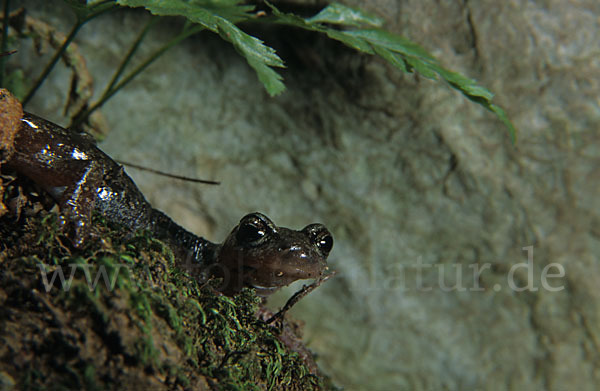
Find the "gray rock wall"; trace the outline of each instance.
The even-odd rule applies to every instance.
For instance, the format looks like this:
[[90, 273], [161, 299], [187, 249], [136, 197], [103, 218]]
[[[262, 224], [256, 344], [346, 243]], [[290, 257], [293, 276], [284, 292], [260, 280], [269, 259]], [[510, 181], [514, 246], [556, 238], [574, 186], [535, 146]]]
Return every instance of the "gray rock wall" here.
[[[399, 72], [377, 59], [354, 55], [334, 44], [293, 32], [261, 32], [279, 48], [290, 68], [285, 74], [288, 91], [278, 98], [269, 98], [248, 66], [231, 48], [209, 35], [201, 35], [178, 46], [102, 109], [112, 131], [101, 146], [112, 156], [184, 175], [220, 179], [221, 187], [204, 187], [128, 170], [151, 201], [181, 223], [212, 240], [221, 240], [244, 213], [259, 209], [280, 224], [297, 228], [318, 220], [328, 225], [336, 240], [330, 264], [340, 275], [303, 300], [293, 312], [307, 322], [306, 339], [319, 356], [322, 367], [349, 390], [579, 389], [592, 391], [599, 382], [600, 304], [600, 227], [600, 93], [600, 4], [596, 1], [461, 1], [378, 0], [367, 2], [350, 1], [384, 17], [390, 30], [407, 35], [430, 50], [450, 68], [475, 78], [497, 94], [497, 103], [505, 107], [519, 130], [517, 145], [511, 144], [500, 121], [442, 84]], [[78, 40], [100, 92], [145, 18], [134, 11], [103, 17], [84, 28]], [[67, 78], [58, 72], [28, 109], [55, 117]], [[65, 20], [54, 7], [28, 0], [32, 13], [59, 25]], [[162, 25], [145, 47], [146, 52], [175, 31], [178, 26]], [[531, 290], [516, 291], [530, 282], [527, 268], [513, 266], [528, 263], [528, 246], [533, 246]], [[551, 278], [563, 268], [564, 276]], [[541, 283], [546, 267], [546, 287]]]

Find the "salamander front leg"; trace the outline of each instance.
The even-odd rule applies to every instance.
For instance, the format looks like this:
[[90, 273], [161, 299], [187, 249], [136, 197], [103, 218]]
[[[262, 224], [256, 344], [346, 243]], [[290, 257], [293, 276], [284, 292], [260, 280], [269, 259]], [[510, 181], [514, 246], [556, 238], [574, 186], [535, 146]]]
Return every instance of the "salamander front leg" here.
[[81, 175], [78, 180], [71, 185], [54, 190], [62, 194], [57, 199], [66, 227], [68, 234], [71, 238], [75, 247], [81, 247], [85, 241], [90, 236], [92, 213], [94, 206], [96, 197], [97, 185], [101, 180], [101, 173], [91, 162], [80, 170]]

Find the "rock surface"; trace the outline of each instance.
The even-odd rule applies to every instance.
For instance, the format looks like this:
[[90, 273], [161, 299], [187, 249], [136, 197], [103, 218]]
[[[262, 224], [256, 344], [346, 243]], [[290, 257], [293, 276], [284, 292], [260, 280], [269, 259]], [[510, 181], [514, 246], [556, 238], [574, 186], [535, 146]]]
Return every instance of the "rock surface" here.
[[[220, 179], [221, 187], [200, 187], [129, 170], [149, 199], [179, 222], [213, 240], [221, 240], [242, 215], [255, 209], [266, 213], [279, 224], [298, 228], [316, 220], [326, 223], [336, 240], [330, 264], [340, 275], [301, 302], [295, 314], [307, 322], [307, 341], [319, 353], [321, 366], [349, 389], [402, 389], [419, 390], [504, 389], [593, 390], [600, 381], [600, 298], [600, 211], [600, 61], [600, 3], [594, 0], [440, 2], [409, 0], [346, 1], [384, 17], [390, 29], [410, 37], [432, 51], [446, 66], [476, 79], [492, 90], [519, 130], [517, 145], [511, 145], [500, 120], [439, 83], [403, 74], [376, 59], [360, 56], [315, 36], [286, 30], [257, 32], [277, 48], [289, 67], [285, 74], [288, 91], [275, 99], [269, 98], [246, 63], [228, 45], [208, 34], [197, 36], [172, 50], [102, 109], [112, 130], [101, 146], [112, 156], [184, 175]], [[86, 25], [77, 40], [100, 92], [145, 19], [140, 12], [121, 12]], [[59, 70], [27, 109], [55, 120], [68, 84], [68, 72]], [[31, 13], [68, 32], [67, 14], [34, 1], [24, 1]], [[143, 48], [146, 54], [179, 27], [163, 23]], [[517, 291], [530, 282], [527, 268], [513, 266], [528, 263], [529, 246], [533, 247], [531, 290]]]

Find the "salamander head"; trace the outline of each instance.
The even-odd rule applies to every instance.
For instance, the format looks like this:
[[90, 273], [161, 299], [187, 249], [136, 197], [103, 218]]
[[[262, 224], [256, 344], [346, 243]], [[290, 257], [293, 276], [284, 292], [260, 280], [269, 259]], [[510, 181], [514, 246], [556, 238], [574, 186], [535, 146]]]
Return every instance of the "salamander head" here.
[[243, 217], [227, 238], [220, 248], [217, 256], [219, 265], [224, 269], [224, 282], [227, 286], [227, 291], [238, 291], [244, 287], [255, 287], [259, 295], [266, 296], [281, 287], [289, 284], [297, 280], [317, 278], [327, 269], [326, 259], [333, 246], [333, 237], [322, 224], [311, 224], [299, 231], [277, 226], [267, 217], [260, 213], [252, 213]]

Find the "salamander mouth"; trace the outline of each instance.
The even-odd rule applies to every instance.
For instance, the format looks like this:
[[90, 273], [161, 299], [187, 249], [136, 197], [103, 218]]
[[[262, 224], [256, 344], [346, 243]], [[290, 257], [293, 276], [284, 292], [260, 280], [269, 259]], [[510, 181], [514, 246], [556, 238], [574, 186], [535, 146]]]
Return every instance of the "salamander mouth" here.
[[258, 285], [259, 284], [251, 284], [252, 288], [256, 289], [257, 293], [262, 296], [271, 294], [280, 288], [279, 286], [270, 286], [270, 287]]
[[273, 292], [298, 280], [304, 280], [318, 278], [320, 274], [316, 271], [312, 272], [308, 272], [299, 268], [278, 264], [276, 265], [261, 265], [257, 267], [257, 265], [252, 266], [248, 265], [243, 265], [244, 280], [246, 285], [257, 289], [257, 291], [269, 292]]

